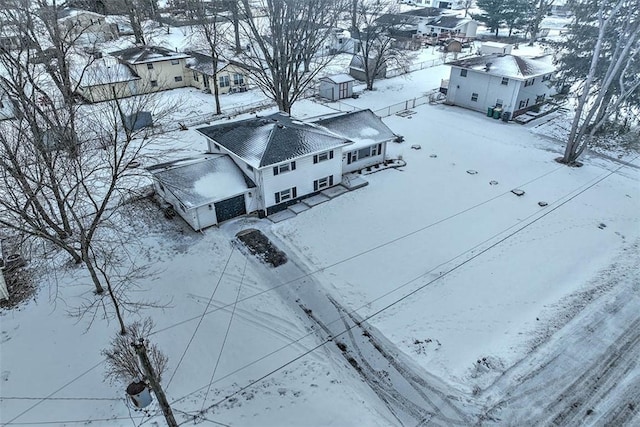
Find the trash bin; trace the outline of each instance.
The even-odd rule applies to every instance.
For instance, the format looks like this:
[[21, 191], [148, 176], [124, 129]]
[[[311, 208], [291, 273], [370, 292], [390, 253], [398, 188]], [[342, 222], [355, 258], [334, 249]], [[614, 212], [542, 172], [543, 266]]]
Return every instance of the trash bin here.
[[494, 112], [494, 108], [492, 107], [488, 107], [487, 116], [488, 117], [492, 117]]
[[498, 119], [500, 118], [502, 113], [502, 109], [500, 108], [495, 108], [493, 112], [493, 117], [494, 119]]
[[502, 113], [502, 119], [504, 122], [508, 122], [509, 121], [511, 117], [511, 113], [507, 111], [506, 111]]

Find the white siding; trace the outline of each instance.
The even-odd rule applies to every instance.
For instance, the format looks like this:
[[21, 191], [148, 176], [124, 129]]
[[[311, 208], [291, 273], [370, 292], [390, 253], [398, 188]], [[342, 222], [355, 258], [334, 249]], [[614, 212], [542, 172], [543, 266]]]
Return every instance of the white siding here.
[[276, 205], [275, 193], [290, 188], [296, 187], [297, 191], [297, 198], [314, 193], [314, 180], [329, 176], [333, 176], [333, 186], [341, 183], [342, 169], [341, 161], [342, 155], [341, 149], [334, 148], [334, 158], [313, 164], [313, 155], [296, 159], [296, 169], [291, 171], [274, 175], [272, 166], [260, 169], [261, 181], [259, 185], [262, 190], [265, 209], [266, 208]]
[[[516, 99], [521, 82], [510, 78], [507, 85], [502, 84], [502, 77], [492, 75], [482, 72], [467, 70], [467, 76], [463, 78], [460, 74], [461, 67], [452, 67], [447, 94], [447, 102], [451, 104], [456, 105], [486, 113], [488, 107], [493, 107], [498, 99], [503, 100], [503, 110], [512, 112], [517, 108]], [[478, 96], [476, 101], [472, 101], [472, 97], [475, 92]]]
[[[343, 173], [348, 173], [352, 172], [371, 166], [378, 164], [383, 162], [385, 157], [386, 151], [386, 142], [381, 143], [382, 149], [380, 153], [376, 155], [358, 159], [349, 163], [349, 153], [357, 152], [359, 150], [367, 147], [362, 147], [355, 149], [351, 147], [345, 147], [342, 158], [343, 166], [342, 164]], [[375, 146], [377, 151], [378, 143], [371, 146], [367, 146], [370, 148]]]

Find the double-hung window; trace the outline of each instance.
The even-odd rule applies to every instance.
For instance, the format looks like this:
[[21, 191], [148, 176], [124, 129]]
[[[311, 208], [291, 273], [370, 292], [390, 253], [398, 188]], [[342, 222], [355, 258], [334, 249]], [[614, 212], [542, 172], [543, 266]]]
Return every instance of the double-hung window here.
[[219, 87], [223, 88], [224, 87], [229, 87], [230, 85], [229, 75], [224, 75], [219, 77]]
[[234, 85], [243, 85], [244, 83], [244, 76], [241, 74], [237, 74], [237, 73], [233, 75], [233, 81]]
[[334, 155], [333, 151], [329, 151], [327, 152], [320, 153], [318, 154], [313, 156], [313, 162], [314, 164], [325, 161], [331, 159], [333, 159]]
[[297, 196], [297, 191], [296, 186], [292, 188], [286, 189], [275, 193], [275, 202], [277, 203], [286, 202], [284, 201], [295, 199]]
[[333, 185], [333, 177], [332, 175], [330, 176], [324, 177], [317, 180], [314, 180], [314, 191], [318, 191], [324, 188], [325, 188], [329, 187]]
[[460, 72], [460, 76], [463, 77], [467, 77], [467, 69], [461, 69]]
[[501, 83], [503, 85], [508, 85], [509, 83], [509, 79], [507, 77], [503, 77]]
[[273, 167], [273, 172], [274, 176], [284, 173], [292, 171], [296, 169], [296, 162], [294, 161], [292, 162], [283, 164], [276, 166]]

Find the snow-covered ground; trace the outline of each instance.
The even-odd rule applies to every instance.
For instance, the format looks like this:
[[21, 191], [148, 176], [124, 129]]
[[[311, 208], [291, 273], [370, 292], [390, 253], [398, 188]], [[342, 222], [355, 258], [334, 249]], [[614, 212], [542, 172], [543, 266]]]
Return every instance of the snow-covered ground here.
[[[194, 234], [180, 219], [166, 220], [159, 209], [143, 204], [133, 206], [127, 249], [139, 263], [149, 264], [154, 272], [139, 282], [133, 299], [154, 300], [165, 307], [125, 314], [129, 322], [150, 315], [157, 325], [151, 338], [170, 358], [162, 383], [179, 421], [189, 424], [209, 420], [227, 425], [284, 426], [385, 426], [399, 423], [383, 400], [331, 343], [327, 343], [297, 302], [294, 289], [308, 282], [286, 283], [290, 279], [280, 267], [273, 274], [231, 242], [237, 230], [254, 227], [273, 233], [295, 267], [306, 273], [320, 292], [327, 293], [397, 352], [438, 391], [457, 396], [448, 410], [473, 423], [481, 405], [494, 420], [511, 420], [513, 425], [567, 412], [562, 403], [550, 407], [569, 381], [552, 381], [564, 369], [563, 378], [579, 378], [586, 366], [597, 372], [608, 347], [625, 356], [624, 371], [615, 370], [619, 385], [609, 394], [588, 394], [594, 413], [632, 422], [638, 413], [613, 415], [615, 404], [637, 397], [638, 366], [632, 364], [639, 333], [625, 329], [637, 324], [638, 244], [640, 237], [640, 160], [627, 156], [624, 163], [588, 154], [583, 168], [571, 169], [553, 162], [563, 148], [556, 139], [546, 137], [536, 121], [525, 126], [489, 119], [482, 114], [439, 104], [425, 104], [408, 117], [390, 116], [384, 122], [406, 142], [389, 146], [389, 155], [405, 159], [407, 166], [366, 175], [369, 186], [347, 193], [277, 225], [253, 218], [243, 218]], [[83, 271], [51, 263], [38, 274], [39, 293], [19, 309], [1, 312], [0, 422], [7, 425], [77, 425], [122, 426], [164, 422], [155, 403], [146, 413], [127, 406], [123, 385], [103, 382], [103, 350], [118, 329], [113, 321], [70, 318], [69, 313], [95, 296]], [[356, 107], [376, 109], [424, 94], [437, 87], [448, 71], [442, 66], [378, 82], [375, 90], [348, 102]], [[204, 150], [205, 142], [192, 130], [171, 132], [155, 140], [156, 148], [177, 156]], [[186, 89], [162, 94], [184, 98], [187, 105], [175, 120], [211, 111], [202, 93]], [[335, 105], [303, 101], [293, 106], [296, 117], [308, 117], [331, 112]], [[521, 198], [510, 192], [516, 187], [526, 192]], [[546, 415], [535, 408], [550, 408]]]

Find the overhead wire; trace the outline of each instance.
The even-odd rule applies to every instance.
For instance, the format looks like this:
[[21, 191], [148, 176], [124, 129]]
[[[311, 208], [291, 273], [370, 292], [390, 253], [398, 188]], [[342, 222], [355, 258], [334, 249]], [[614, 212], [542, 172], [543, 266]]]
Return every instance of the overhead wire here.
[[[558, 209], [615, 173], [616, 173], [626, 165], [622, 165], [614, 170], [599, 176], [562, 197], [557, 200], [561, 200], [568, 197], [563, 201], [504, 237], [460, 263], [431, 280], [398, 299], [390, 303], [362, 319], [362, 322], [366, 322], [376, 316], [408, 298], [428, 286], [444, 277], [485, 253]], [[329, 337], [319, 344], [279, 366], [273, 369], [267, 373], [214, 403], [205, 409], [205, 412], [258, 383], [295, 362], [303, 358], [332, 341], [337, 337], [342, 335], [350, 331], [357, 326], [355, 324], [342, 331]], [[406, 282], [396, 289], [403, 287], [428, 274], [428, 272], [420, 275]], [[511, 226], [488, 239], [485, 242], [492, 239], [515, 226]], [[474, 250], [478, 245], [453, 258], [453, 261], [465, 253]], [[356, 309], [351, 311], [352, 314], [370, 304], [368, 303]], [[537, 212], [524, 219], [520, 223], [536, 215]], [[450, 260], [440, 265], [442, 265], [452, 261]], [[336, 319], [330, 324], [341, 319]]]

